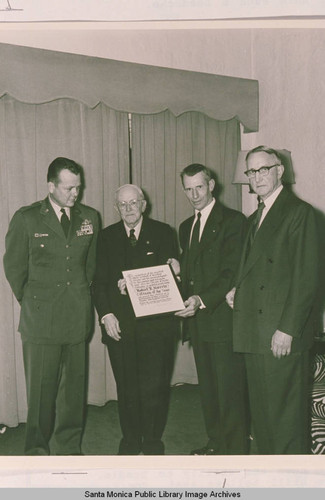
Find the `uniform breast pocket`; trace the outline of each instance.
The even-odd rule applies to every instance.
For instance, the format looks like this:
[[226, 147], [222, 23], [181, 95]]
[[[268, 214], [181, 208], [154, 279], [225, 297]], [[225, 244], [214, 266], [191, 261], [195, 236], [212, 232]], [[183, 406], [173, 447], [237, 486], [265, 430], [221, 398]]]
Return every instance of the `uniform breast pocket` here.
[[51, 247], [50, 241], [46, 240], [38, 240], [33, 242], [31, 253], [32, 263], [37, 266], [46, 267], [52, 267], [52, 257], [50, 249]]
[[76, 240], [78, 245], [85, 246], [89, 246], [92, 240], [93, 236], [92, 234], [82, 234], [78, 235], [77, 233], [77, 240]]

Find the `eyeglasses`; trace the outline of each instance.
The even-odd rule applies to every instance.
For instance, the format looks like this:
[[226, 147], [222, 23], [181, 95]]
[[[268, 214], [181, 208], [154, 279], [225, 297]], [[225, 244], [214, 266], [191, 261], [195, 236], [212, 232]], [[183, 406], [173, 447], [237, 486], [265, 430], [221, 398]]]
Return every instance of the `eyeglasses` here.
[[267, 175], [268, 175], [270, 169], [274, 168], [275, 167], [280, 166], [279, 164], [275, 164], [271, 166], [262, 166], [261, 168], [257, 169], [250, 169], [244, 172], [247, 177], [250, 178], [255, 177], [256, 175], [256, 173], [258, 173], [263, 177]]
[[119, 202], [117, 204], [118, 208], [122, 211], [126, 211], [127, 209], [128, 208], [133, 209], [137, 208], [139, 204], [142, 200], [132, 200], [129, 202], [123, 202], [125, 201]]

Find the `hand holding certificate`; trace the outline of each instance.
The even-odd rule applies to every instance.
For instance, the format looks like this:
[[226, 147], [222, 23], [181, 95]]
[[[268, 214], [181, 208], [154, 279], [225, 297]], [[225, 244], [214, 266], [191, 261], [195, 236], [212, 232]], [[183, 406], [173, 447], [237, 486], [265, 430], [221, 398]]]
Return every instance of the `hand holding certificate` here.
[[150, 316], [160, 314], [172, 313], [179, 310], [184, 309], [184, 304], [172, 272], [168, 264], [150, 267], [123, 271], [123, 276], [126, 280], [126, 284], [129, 295], [134, 311], [136, 317]]

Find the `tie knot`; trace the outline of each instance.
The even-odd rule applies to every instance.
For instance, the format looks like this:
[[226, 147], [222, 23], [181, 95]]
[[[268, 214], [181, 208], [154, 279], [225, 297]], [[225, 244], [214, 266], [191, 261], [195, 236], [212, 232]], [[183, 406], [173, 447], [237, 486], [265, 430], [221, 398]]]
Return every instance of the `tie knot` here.
[[261, 211], [265, 208], [265, 203], [262, 201], [261, 200], [258, 204], [258, 210]]
[[135, 235], [135, 230], [133, 227], [131, 230], [130, 228], [129, 237], [129, 241], [132, 247], [135, 247], [137, 243], [137, 239]]
[[197, 219], [200, 220], [201, 216], [201, 212], [197, 212]]
[[60, 208], [62, 209], [60, 210], [63, 215], [67, 215], [65, 209], [64, 208]]

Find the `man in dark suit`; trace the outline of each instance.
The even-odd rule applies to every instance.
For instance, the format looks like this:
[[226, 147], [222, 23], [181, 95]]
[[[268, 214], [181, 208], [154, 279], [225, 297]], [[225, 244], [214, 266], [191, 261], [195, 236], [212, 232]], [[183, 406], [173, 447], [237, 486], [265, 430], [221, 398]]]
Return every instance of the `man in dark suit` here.
[[96, 240], [98, 229], [98, 216], [96, 210], [76, 202], [81, 184], [81, 167], [72, 160], [65, 158], [56, 158], [49, 166], [47, 177], [49, 192], [47, 199], [19, 209], [12, 218], [6, 238], [6, 252], [4, 256], [4, 267], [6, 276], [21, 307], [20, 321], [18, 329], [22, 336], [28, 407], [25, 446], [25, 455], [50, 455], [49, 442], [54, 427], [56, 454], [64, 455], [81, 454], [81, 438], [83, 427], [85, 396], [85, 364], [86, 358], [85, 341], [91, 330], [92, 316], [90, 285], [95, 270]]
[[222, 205], [213, 196], [215, 182], [209, 169], [200, 164], [191, 164], [182, 171], [181, 176], [184, 191], [189, 201], [195, 210], [195, 215], [183, 222], [180, 227], [179, 234], [182, 251], [181, 262], [181, 278], [186, 308], [175, 314], [186, 319], [183, 328], [188, 329], [193, 347], [199, 382], [202, 406], [208, 438], [207, 445], [190, 453], [196, 455], [239, 454], [247, 453], [248, 445], [245, 380], [243, 359], [241, 355], [233, 352], [232, 345], [232, 313], [225, 300], [225, 294], [231, 284], [239, 262], [246, 224], [245, 217], [240, 213]]
[[122, 220], [104, 229], [99, 235], [97, 254], [97, 268], [93, 288], [95, 303], [102, 326], [102, 340], [107, 346], [117, 386], [118, 406], [122, 437], [118, 451], [118, 455], [136, 455], [140, 453], [158, 455], [164, 454], [164, 446], [161, 440], [167, 418], [170, 381], [175, 343], [177, 322], [174, 316], [158, 317], [136, 318], [129, 298], [126, 292], [122, 271], [165, 264], [171, 262], [178, 264], [176, 258], [178, 254], [176, 241], [172, 229], [168, 225], [142, 216], [146, 208], [146, 203], [141, 188], [128, 184], [119, 188], [116, 193], [116, 208]]
[[246, 155], [247, 175], [252, 189], [258, 196], [260, 201], [258, 209], [250, 218], [250, 228], [244, 248], [235, 288], [227, 295], [228, 304], [234, 308], [234, 350], [245, 354], [253, 432], [259, 454], [294, 454], [307, 453], [310, 449], [308, 445], [309, 435], [308, 412], [309, 350], [313, 342], [313, 308], [317, 286], [318, 259], [317, 252], [318, 247], [314, 209], [283, 187], [281, 180], [284, 170], [279, 153], [275, 150], [260, 145]]

